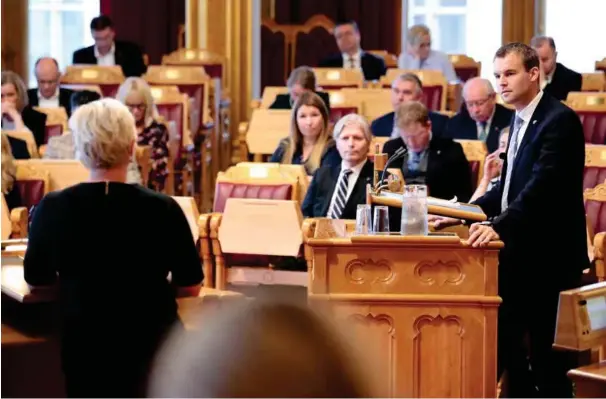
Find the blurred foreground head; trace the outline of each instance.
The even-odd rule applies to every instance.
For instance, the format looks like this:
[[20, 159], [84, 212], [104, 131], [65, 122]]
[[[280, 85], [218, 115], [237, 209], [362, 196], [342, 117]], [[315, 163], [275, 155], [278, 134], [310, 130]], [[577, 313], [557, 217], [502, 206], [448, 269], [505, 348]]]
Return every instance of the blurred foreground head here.
[[230, 306], [213, 315], [205, 315], [203, 324], [199, 330], [178, 333], [172, 336], [157, 360], [152, 376], [149, 397], [267, 397], [295, 398], [312, 397], [334, 398], [345, 397], [369, 397], [370, 393], [363, 374], [354, 369], [361, 363], [353, 359], [353, 348], [318, 314], [308, 309], [297, 305], [255, 300]]

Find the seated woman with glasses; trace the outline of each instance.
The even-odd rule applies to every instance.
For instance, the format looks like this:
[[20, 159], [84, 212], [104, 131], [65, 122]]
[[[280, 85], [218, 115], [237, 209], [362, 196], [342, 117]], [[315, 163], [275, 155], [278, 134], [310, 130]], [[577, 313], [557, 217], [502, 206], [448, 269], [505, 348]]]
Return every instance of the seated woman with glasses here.
[[330, 134], [328, 109], [322, 99], [316, 94], [312, 92], [305, 92], [297, 100], [291, 114], [290, 136], [281, 140], [277, 149], [271, 157], [269, 162], [276, 162], [286, 164], [304, 165], [308, 175], [312, 175], [321, 166], [337, 166], [341, 164], [341, 157]]
[[150, 87], [143, 79], [136, 77], [132, 77], [127, 79], [120, 87], [115, 98], [126, 105], [135, 119], [136, 130], [137, 134], [137, 145], [144, 146], [150, 146], [152, 150], [152, 167], [150, 172], [149, 181], [150, 187], [161, 192], [164, 188], [168, 172], [169, 152], [168, 147], [169, 135], [167, 127], [163, 124], [157, 122], [155, 118], [158, 114], [154, 104], [153, 98]]

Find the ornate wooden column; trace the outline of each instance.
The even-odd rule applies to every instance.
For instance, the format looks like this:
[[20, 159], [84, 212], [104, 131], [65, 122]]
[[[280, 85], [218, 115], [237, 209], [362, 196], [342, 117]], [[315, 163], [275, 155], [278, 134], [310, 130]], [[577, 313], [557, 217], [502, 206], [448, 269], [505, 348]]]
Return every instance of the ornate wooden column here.
[[11, 70], [20, 75], [27, 84], [29, 74], [28, 61], [28, 0], [5, 0], [1, 1], [2, 39], [1, 54], [2, 70]]
[[535, 24], [536, 20], [535, 15], [536, 8], [535, 4], [537, 0], [503, 0], [503, 8], [502, 39], [504, 44], [511, 42], [522, 42], [528, 44], [535, 33]]

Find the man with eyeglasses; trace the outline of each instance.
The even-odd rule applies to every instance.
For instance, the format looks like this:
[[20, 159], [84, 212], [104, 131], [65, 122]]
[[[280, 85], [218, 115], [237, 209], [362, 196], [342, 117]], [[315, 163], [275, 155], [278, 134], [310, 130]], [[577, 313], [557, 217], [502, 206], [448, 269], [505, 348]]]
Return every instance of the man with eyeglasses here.
[[449, 120], [446, 130], [446, 136], [456, 139], [480, 140], [485, 142], [488, 150], [491, 153], [497, 150], [500, 131], [504, 128], [510, 125], [513, 111], [501, 105], [496, 103], [496, 94], [491, 83], [487, 79], [479, 78], [474, 78], [467, 81], [463, 88], [463, 93], [464, 103], [459, 113]]

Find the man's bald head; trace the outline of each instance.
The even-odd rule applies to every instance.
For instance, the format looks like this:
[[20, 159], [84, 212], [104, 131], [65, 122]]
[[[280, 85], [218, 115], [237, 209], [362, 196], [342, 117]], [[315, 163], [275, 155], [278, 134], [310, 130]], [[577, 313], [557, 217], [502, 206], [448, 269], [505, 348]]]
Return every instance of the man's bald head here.
[[43, 98], [50, 98], [54, 96], [57, 90], [59, 84], [60, 74], [58, 62], [53, 58], [45, 57], [37, 60], [35, 67], [35, 74], [38, 84], [38, 89]]
[[463, 97], [471, 118], [478, 122], [486, 122], [493, 114], [496, 102], [496, 95], [493, 87], [489, 80], [477, 77], [471, 79], [466, 82], [463, 88]]

